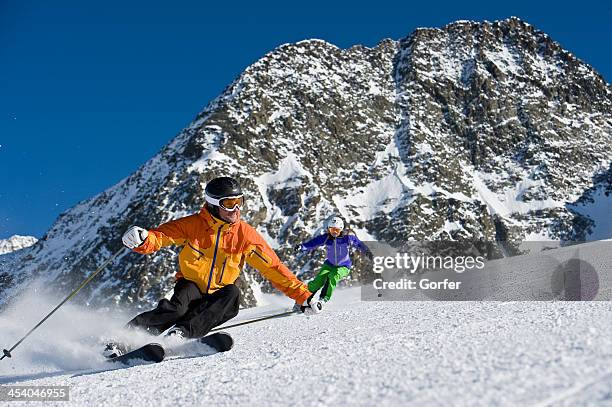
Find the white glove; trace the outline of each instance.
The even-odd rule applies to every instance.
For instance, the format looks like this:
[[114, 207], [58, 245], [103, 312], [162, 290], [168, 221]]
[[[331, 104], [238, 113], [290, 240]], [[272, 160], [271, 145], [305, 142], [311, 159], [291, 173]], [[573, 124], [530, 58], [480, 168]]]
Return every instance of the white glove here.
[[131, 249], [134, 249], [142, 245], [146, 239], [148, 234], [148, 231], [140, 227], [136, 226], [132, 226], [123, 234], [122, 241], [125, 246]]
[[313, 301], [311, 302], [309, 307], [305, 308], [304, 313], [307, 315], [313, 315], [322, 312], [323, 306], [323, 301], [319, 300], [320, 301]]
[[310, 298], [308, 300], [304, 301], [304, 302], [301, 307], [301, 310], [304, 314], [309, 315], [317, 314], [321, 312], [323, 308], [323, 302], [319, 300], [320, 301], [315, 301], [314, 299]]

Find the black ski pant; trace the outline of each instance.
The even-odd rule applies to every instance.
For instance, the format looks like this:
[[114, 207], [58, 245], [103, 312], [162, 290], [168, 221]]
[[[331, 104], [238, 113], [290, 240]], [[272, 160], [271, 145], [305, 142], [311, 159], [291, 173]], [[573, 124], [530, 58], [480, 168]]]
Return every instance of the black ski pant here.
[[228, 285], [210, 294], [205, 295], [201, 293], [197, 285], [193, 282], [181, 278], [176, 283], [173, 294], [170, 300], [162, 299], [156, 308], [138, 315], [127, 324], [128, 327], [143, 329], [153, 335], [158, 335], [174, 325], [182, 330], [188, 338], [196, 338], [204, 336], [213, 328], [233, 318], [238, 314], [240, 298], [240, 290], [233, 284]]

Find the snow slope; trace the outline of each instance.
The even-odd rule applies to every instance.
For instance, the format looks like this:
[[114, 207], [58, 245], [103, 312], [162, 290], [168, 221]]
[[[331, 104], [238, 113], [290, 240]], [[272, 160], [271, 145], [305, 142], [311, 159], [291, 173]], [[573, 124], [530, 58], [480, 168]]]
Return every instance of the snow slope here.
[[[612, 303], [603, 302], [361, 302], [358, 288], [339, 290], [325, 313], [315, 316], [293, 316], [230, 329], [236, 341], [236, 347], [228, 353], [201, 357], [192, 355], [207, 353], [205, 347], [184, 351], [160, 364], [111, 369], [98, 360], [75, 357], [94, 356], [93, 350], [78, 345], [73, 337], [63, 345], [64, 357], [53, 355], [52, 347], [62, 345], [57, 331], [45, 330], [52, 338], [49, 347], [36, 348], [42, 343], [40, 336], [22, 345], [12, 359], [0, 361], [0, 383], [27, 385], [70, 385], [71, 405], [157, 405], [311, 405], [315, 404], [344, 405], [570, 405], [589, 403], [612, 404]], [[118, 325], [103, 314], [93, 315], [73, 308], [49, 322], [55, 326], [90, 325], [87, 341], [102, 327]], [[273, 305], [242, 311], [237, 319], [246, 319], [289, 304], [286, 299], [276, 297]], [[49, 370], [43, 373], [31, 364], [34, 360], [43, 361]], [[3, 334], [10, 323], [6, 314], [0, 320]], [[15, 338], [2, 335], [3, 345]]]

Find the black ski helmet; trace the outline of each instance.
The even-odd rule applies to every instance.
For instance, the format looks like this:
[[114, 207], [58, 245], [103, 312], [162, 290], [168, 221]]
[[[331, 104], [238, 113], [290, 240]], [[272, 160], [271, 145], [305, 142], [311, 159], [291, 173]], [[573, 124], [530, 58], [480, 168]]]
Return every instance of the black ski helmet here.
[[237, 180], [231, 177], [218, 177], [208, 182], [205, 188], [205, 194], [215, 199], [221, 199], [226, 197], [239, 196], [243, 194], [240, 185]]
[[220, 218], [219, 211], [219, 206], [212, 204], [208, 198], [212, 198], [212, 200], [219, 200], [223, 198], [241, 196], [243, 195], [240, 185], [237, 180], [231, 177], [217, 177], [208, 182], [205, 188], [205, 192], [206, 206], [211, 214], [217, 218]]

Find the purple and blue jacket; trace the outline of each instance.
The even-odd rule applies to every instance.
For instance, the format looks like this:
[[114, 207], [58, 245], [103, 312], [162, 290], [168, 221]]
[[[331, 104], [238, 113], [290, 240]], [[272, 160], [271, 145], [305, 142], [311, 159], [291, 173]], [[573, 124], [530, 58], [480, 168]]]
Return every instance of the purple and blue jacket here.
[[303, 251], [310, 251], [325, 244], [327, 257], [325, 263], [335, 266], [343, 266], [349, 268], [352, 266], [352, 262], [350, 258], [349, 249], [351, 246], [356, 248], [363, 253], [369, 252], [369, 248], [354, 235], [341, 235], [336, 238], [327, 233], [316, 237], [302, 244], [301, 247]]

